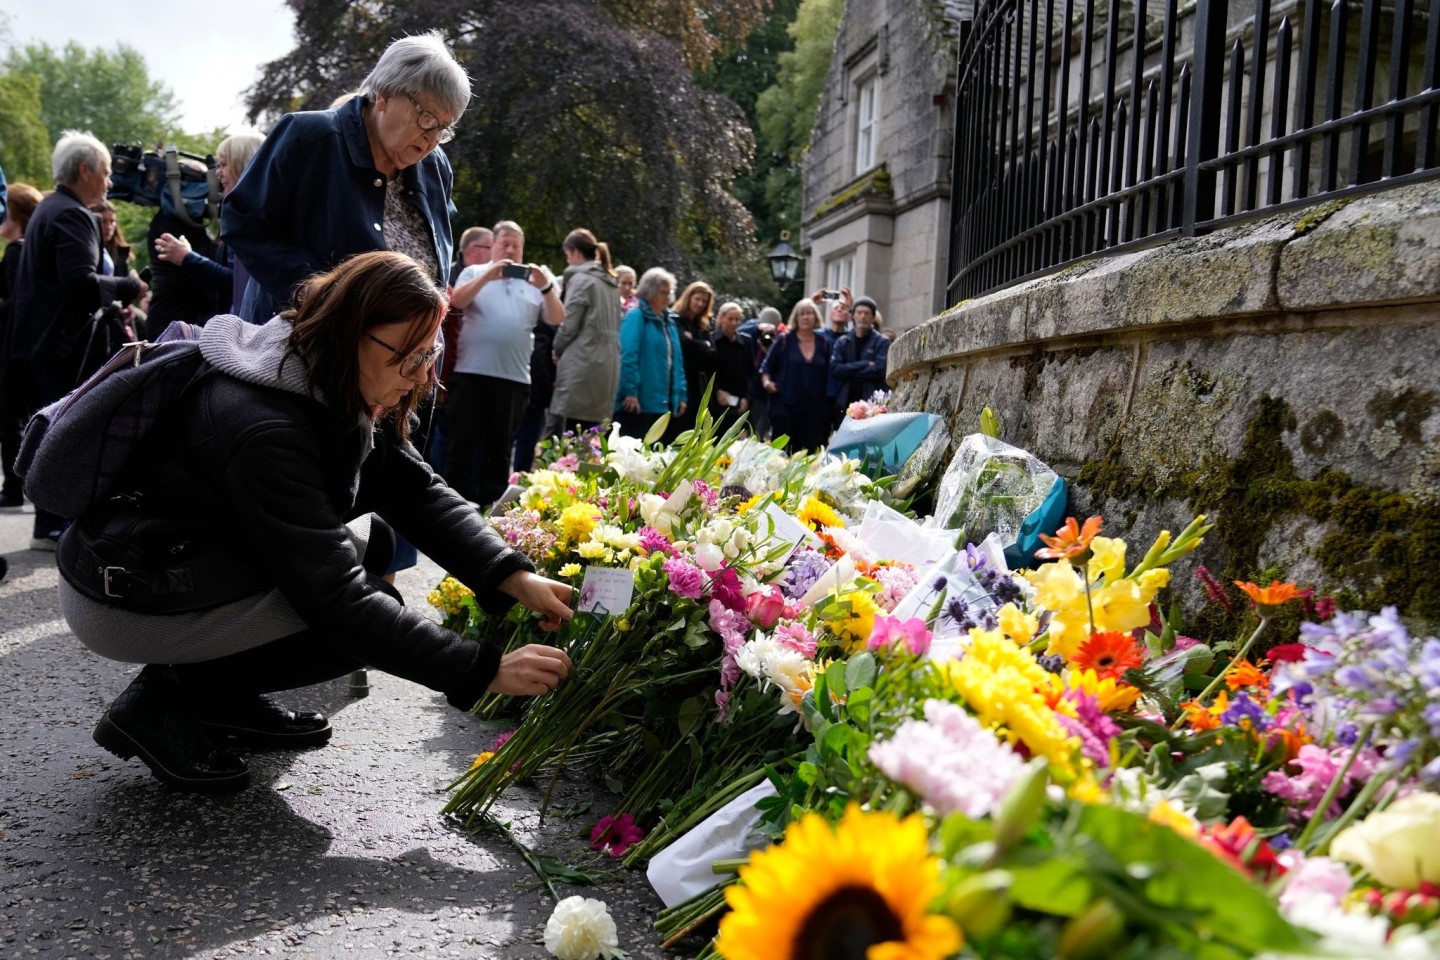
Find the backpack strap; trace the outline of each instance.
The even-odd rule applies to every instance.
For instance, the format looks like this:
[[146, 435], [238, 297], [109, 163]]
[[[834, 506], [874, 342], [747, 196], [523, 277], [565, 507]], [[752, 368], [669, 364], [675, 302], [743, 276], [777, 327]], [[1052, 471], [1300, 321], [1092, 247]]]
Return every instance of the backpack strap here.
[[164, 156], [165, 160], [166, 179], [172, 203], [178, 217], [189, 226], [201, 227], [188, 216], [181, 192], [181, 175], [176, 148], [172, 145], [167, 145]]
[[172, 143], [166, 146], [164, 157], [167, 184], [173, 206], [179, 218], [188, 225], [204, 230], [212, 241], [218, 238], [219, 185], [215, 172], [213, 157], [205, 157], [207, 188], [206, 208], [208, 221], [216, 224], [216, 232], [213, 236], [203, 226], [190, 218], [186, 209], [181, 190], [181, 172], [178, 162], [178, 151]]

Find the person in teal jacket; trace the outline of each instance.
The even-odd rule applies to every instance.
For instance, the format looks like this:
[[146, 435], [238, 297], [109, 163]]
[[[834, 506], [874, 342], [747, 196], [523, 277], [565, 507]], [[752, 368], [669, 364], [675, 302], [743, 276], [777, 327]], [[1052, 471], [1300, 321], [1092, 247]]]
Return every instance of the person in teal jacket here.
[[621, 374], [617, 393], [616, 420], [625, 435], [642, 438], [663, 414], [682, 415], [686, 409], [687, 389], [678, 324], [675, 314], [667, 308], [676, 285], [675, 276], [662, 268], [646, 270], [637, 287], [638, 304], [625, 314], [620, 326]]

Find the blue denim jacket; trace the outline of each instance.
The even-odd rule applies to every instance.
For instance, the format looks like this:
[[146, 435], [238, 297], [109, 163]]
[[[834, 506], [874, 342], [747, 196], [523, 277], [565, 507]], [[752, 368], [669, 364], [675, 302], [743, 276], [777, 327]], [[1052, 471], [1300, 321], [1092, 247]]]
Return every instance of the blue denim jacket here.
[[[282, 118], [267, 137], [227, 198], [222, 217], [222, 237], [251, 276], [239, 313], [250, 322], [264, 322], [290, 300], [294, 288], [312, 274], [330, 269], [347, 257], [362, 252], [387, 249], [382, 231], [386, 178], [376, 169], [361, 113], [367, 99], [358, 96], [335, 110], [292, 113]], [[434, 239], [436, 262], [445, 269], [451, 258], [452, 169], [439, 147], [415, 165], [400, 172], [407, 191], [415, 192]]]

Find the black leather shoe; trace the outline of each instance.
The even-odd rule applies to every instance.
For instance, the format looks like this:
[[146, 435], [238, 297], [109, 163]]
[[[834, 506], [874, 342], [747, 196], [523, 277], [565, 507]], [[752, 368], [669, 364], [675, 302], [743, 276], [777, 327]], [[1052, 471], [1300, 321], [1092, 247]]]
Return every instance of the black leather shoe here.
[[331, 738], [332, 728], [326, 716], [318, 712], [298, 712], [285, 708], [264, 695], [258, 695], [250, 699], [208, 707], [203, 713], [202, 724], [211, 735], [217, 737], [231, 737], [248, 746], [292, 749], [324, 745]]
[[218, 747], [202, 728], [178, 685], [158, 668], [146, 667], [108, 709], [95, 728], [93, 736], [98, 745], [124, 760], [138, 756], [159, 780], [177, 789], [202, 792], [228, 792], [242, 789], [249, 784], [249, 770], [243, 758]]

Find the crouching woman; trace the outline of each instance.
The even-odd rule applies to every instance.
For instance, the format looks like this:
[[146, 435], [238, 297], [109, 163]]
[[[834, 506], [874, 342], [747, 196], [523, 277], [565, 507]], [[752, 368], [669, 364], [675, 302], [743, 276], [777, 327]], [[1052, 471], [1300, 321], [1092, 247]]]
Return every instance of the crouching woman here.
[[415, 409], [432, 388], [446, 295], [416, 262], [399, 253], [361, 253], [300, 287], [294, 308], [258, 327], [224, 315], [209, 322], [201, 334], [202, 373], [163, 415], [134, 457], [117, 495], [69, 528], [60, 544], [61, 610], [79, 641], [103, 657], [147, 665], [106, 711], [93, 732], [98, 744], [122, 758], [138, 757], [166, 784], [188, 790], [236, 790], [248, 783], [247, 763], [231, 746], [297, 747], [324, 744], [332, 731], [323, 714], [288, 711], [265, 695], [338, 678], [362, 667], [376, 668], [442, 692], [455, 707], [467, 710], [486, 691], [517, 695], [543, 694], [565, 677], [571, 664], [561, 650], [536, 644], [510, 652], [460, 637], [403, 605], [399, 593], [382, 579], [396, 529], [472, 590], [483, 610], [498, 615], [519, 601], [553, 630], [570, 617], [570, 586], [544, 578], [430, 468], [408, 440]]

